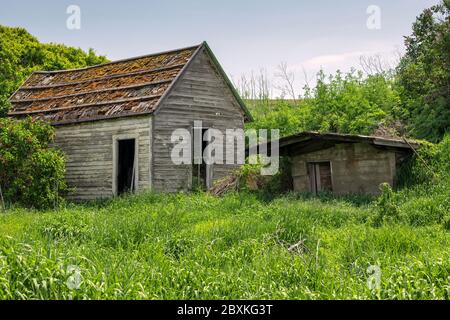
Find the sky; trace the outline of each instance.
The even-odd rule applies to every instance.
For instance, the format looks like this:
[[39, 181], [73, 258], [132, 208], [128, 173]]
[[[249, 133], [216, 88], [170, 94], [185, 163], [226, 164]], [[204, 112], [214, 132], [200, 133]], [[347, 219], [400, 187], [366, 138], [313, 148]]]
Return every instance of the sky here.
[[[84, 49], [93, 48], [99, 54], [105, 55], [111, 60], [126, 58], [194, 45], [207, 41], [225, 70], [236, 83], [242, 75], [249, 76], [252, 72], [259, 73], [262, 69], [274, 83], [281, 81], [276, 77], [277, 66], [282, 62], [286, 63], [290, 72], [294, 72], [296, 88], [302, 88], [307, 78], [310, 83], [318, 70], [322, 68], [326, 73], [334, 73], [337, 69], [348, 71], [352, 66], [358, 67], [361, 56], [381, 55], [388, 62], [395, 60], [399, 53], [404, 52], [403, 37], [411, 33], [411, 25], [422, 10], [438, 2], [438, 0], [309, 0], [280, 0], [276, 1], [254, 0], [95, 0], [42, 0], [38, 1], [20, 0], [1, 0], [0, 25], [24, 27], [42, 42], [62, 43]], [[69, 29], [66, 21], [74, 17], [66, 10], [71, 4], [80, 8], [80, 29]], [[280, 95], [275, 88], [273, 95]]]

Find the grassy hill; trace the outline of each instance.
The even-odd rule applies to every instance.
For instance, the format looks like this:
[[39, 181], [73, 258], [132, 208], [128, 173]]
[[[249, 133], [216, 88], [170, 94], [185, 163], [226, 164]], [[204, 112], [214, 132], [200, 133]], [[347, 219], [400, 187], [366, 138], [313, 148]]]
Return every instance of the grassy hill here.
[[[316, 199], [300, 196], [288, 195], [267, 203], [250, 194], [231, 194], [219, 199], [206, 194], [174, 195], [144, 194], [91, 205], [69, 205], [62, 210], [35, 212], [17, 208], [0, 215], [0, 299], [23, 299], [27, 298], [50, 299], [217, 299], [286, 299], [450, 299], [450, 223], [445, 215], [449, 207], [450, 189], [447, 184], [423, 189], [412, 198], [409, 194], [411, 190], [395, 194], [396, 213], [392, 215], [392, 194], [376, 199], [356, 197], [338, 198], [326, 196]], [[370, 265], [378, 266], [382, 276], [379, 288], [370, 289], [366, 283], [372, 278]]]

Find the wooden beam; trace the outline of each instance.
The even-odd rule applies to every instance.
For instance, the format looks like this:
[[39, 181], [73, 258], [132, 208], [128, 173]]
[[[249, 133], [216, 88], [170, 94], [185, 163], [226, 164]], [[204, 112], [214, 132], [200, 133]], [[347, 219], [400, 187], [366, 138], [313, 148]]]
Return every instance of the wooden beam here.
[[133, 89], [149, 86], [172, 82], [174, 79], [169, 79], [167, 80], [163, 80], [144, 83], [120, 87], [100, 89], [83, 92], [72, 94], [48, 97], [44, 98], [32, 99], [14, 100], [10, 100], [11, 103], [19, 104], [22, 103], [28, 103], [44, 101], [52, 100], [57, 99], [61, 99], [75, 97], [89, 94], [93, 94], [105, 92], [124, 90]]
[[100, 102], [88, 104], [73, 105], [68, 107], [57, 108], [44, 110], [29, 111], [13, 112], [8, 113], [8, 116], [21, 116], [35, 114], [49, 113], [68, 110], [89, 107], [95, 107], [107, 105], [111, 105], [129, 102], [138, 101], [145, 101], [157, 98], [161, 98], [161, 95], [151, 95], [149, 96], [137, 97], [117, 100]]
[[99, 77], [80, 81], [63, 83], [44, 86], [24, 86], [20, 87], [19, 91], [22, 90], [37, 90], [54, 88], [77, 85], [82, 84], [99, 81], [105, 81], [118, 78], [135, 76], [150, 73], [154, 73], [178, 68], [182, 68], [185, 64], [178, 64], [174, 65], [163, 67], [127, 73], [122, 73], [104, 77]]

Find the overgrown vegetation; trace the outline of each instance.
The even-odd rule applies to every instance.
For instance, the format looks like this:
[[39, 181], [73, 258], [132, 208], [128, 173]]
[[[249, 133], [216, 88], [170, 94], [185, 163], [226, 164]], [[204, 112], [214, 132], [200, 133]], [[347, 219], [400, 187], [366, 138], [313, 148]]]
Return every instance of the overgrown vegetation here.
[[63, 153], [48, 146], [54, 139], [54, 129], [49, 125], [39, 121], [34, 121], [30, 118], [22, 121], [17, 121], [6, 118], [0, 118], [0, 186], [3, 192], [3, 200], [8, 204], [14, 203], [36, 208], [42, 208], [55, 207], [63, 200], [61, 196], [67, 190], [64, 178], [65, 166], [65, 159]]
[[322, 71], [317, 74], [317, 83], [314, 88], [306, 87], [304, 95], [296, 105], [292, 100], [275, 100], [268, 104], [263, 101], [253, 101], [249, 104], [252, 112], [255, 116], [256, 122], [247, 124], [249, 128], [279, 128], [281, 136], [286, 136], [303, 131], [314, 131], [359, 134], [381, 134], [393, 136], [407, 134], [404, 119], [405, 111], [402, 106], [400, 94], [392, 75], [380, 74], [366, 76], [361, 72], [354, 71], [344, 74], [338, 71], [335, 75], [326, 76]]
[[216, 182], [212, 189], [208, 192], [217, 196], [221, 196], [231, 192], [251, 192], [263, 201], [270, 201], [277, 197], [285, 194], [292, 189], [291, 160], [286, 157], [280, 159], [279, 168], [278, 172], [274, 175], [262, 175], [261, 172], [266, 163], [270, 163], [270, 158], [257, 157], [255, 163], [257, 164], [246, 163], [237, 170], [225, 178]]
[[[267, 203], [248, 193], [230, 194], [220, 199], [204, 193], [192, 195], [160, 195], [150, 194], [128, 197], [97, 205], [70, 206], [60, 211], [33, 212], [17, 209], [0, 216], [0, 298], [5, 299], [113, 299], [342, 299], [449, 299], [450, 253], [450, 234], [441, 221], [423, 211], [430, 210], [425, 200], [411, 200], [408, 196], [398, 209], [400, 218], [395, 221], [385, 219], [376, 225], [379, 203], [356, 197], [337, 199], [327, 195], [314, 199], [299, 195], [289, 195]], [[370, 290], [366, 283], [372, 274], [367, 270], [371, 264], [381, 267], [381, 280], [379, 289]], [[448, 214], [449, 203], [442, 195], [440, 205], [432, 198], [434, 209]], [[73, 282], [73, 270], [79, 270], [81, 283]]]
[[402, 59], [398, 68], [398, 79], [403, 106], [407, 112], [405, 116], [411, 132], [414, 136], [436, 142], [442, 138], [450, 129], [450, 0], [443, 0], [440, 4], [427, 9], [419, 16], [413, 26], [413, 34], [405, 38], [406, 54]]
[[[262, 194], [242, 190], [217, 197], [205, 193], [165, 195], [151, 193], [82, 205], [65, 205], [58, 210], [36, 212], [15, 208], [0, 216], [0, 299], [290, 299], [450, 299], [450, 189], [448, 165], [450, 137], [427, 153], [430, 166], [416, 161], [414, 173], [436, 168], [436, 177], [396, 191], [384, 185], [381, 197], [351, 196], [335, 197], [328, 193], [316, 197], [306, 194], [289, 194], [269, 199]], [[380, 267], [381, 273], [379, 285], [371, 289], [367, 284], [373, 276], [371, 266]], [[252, 177], [256, 166], [245, 166], [241, 178]]]
[[63, 155], [59, 152], [50, 148], [49, 144], [53, 138], [53, 129], [48, 125], [40, 122], [28, 120], [22, 121], [15, 121], [3, 118], [9, 109], [8, 99], [11, 95], [34, 70], [57, 70], [84, 67], [101, 63], [107, 61], [105, 57], [96, 55], [92, 49], [87, 53], [80, 49], [69, 47], [59, 44], [43, 44], [22, 28], [12, 28], [0, 25], [0, 186], [3, 192], [4, 199], [7, 204], [14, 203], [36, 208], [55, 207], [62, 201], [61, 195], [66, 189], [64, 178], [65, 163]]

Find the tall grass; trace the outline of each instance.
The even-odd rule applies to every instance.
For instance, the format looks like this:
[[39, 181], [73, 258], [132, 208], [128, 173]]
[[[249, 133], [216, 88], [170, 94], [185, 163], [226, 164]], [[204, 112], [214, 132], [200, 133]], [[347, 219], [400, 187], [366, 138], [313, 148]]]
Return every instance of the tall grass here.
[[[288, 195], [266, 203], [254, 195], [242, 193], [218, 198], [205, 194], [188, 195], [184, 194], [168, 195], [147, 194], [128, 197], [90, 205], [69, 206], [59, 211], [33, 212], [15, 209], [0, 217], [0, 299], [287, 299], [449, 299], [450, 287], [450, 233], [445, 227], [444, 218], [433, 218], [425, 223], [417, 223], [420, 219], [414, 217], [419, 211], [440, 210], [447, 216], [448, 203], [443, 195], [440, 203], [433, 207], [419, 197], [416, 203], [406, 200], [406, 195], [397, 195], [398, 215], [396, 219], [380, 218], [380, 200], [355, 197], [335, 198], [325, 195], [317, 199], [296, 195]], [[380, 288], [370, 289], [367, 284], [370, 264], [381, 268]], [[75, 289], [67, 284], [73, 274], [73, 266], [79, 269], [81, 282]]]

